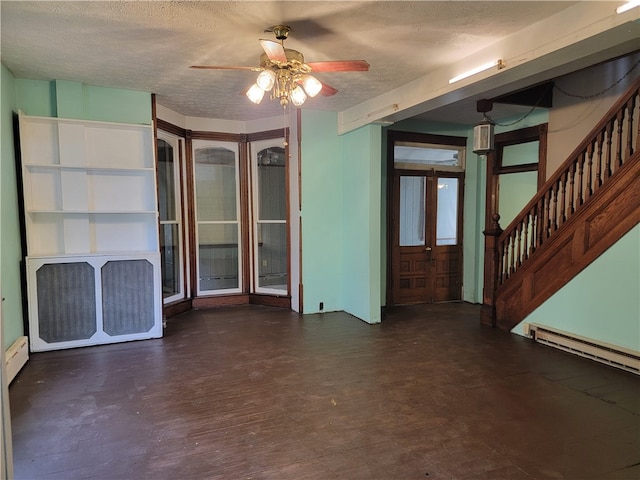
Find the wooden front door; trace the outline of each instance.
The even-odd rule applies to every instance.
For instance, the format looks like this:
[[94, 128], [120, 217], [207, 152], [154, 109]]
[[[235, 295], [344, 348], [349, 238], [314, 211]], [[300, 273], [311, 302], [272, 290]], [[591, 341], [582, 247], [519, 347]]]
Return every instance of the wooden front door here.
[[462, 194], [463, 178], [461, 174], [418, 171], [402, 171], [396, 170], [393, 178], [392, 197], [392, 215], [391, 287], [392, 301], [394, 305], [461, 300], [462, 253], [461, 222]]

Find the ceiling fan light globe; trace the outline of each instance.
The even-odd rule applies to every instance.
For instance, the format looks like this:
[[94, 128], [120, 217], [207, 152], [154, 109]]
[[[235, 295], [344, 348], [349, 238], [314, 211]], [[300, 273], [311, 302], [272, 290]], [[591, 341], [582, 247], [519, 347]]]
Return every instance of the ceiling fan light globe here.
[[258, 76], [256, 81], [256, 85], [260, 87], [264, 91], [270, 91], [273, 87], [275, 83], [276, 78], [276, 74], [271, 70], [263, 70]]
[[315, 97], [322, 89], [322, 83], [311, 75], [306, 74], [302, 78], [302, 85], [307, 95], [311, 97]]
[[297, 84], [292, 90], [290, 94], [291, 103], [297, 107], [302, 106], [307, 99], [307, 95], [302, 87]]
[[251, 86], [251, 88], [247, 91], [246, 95], [249, 99], [252, 102], [256, 104], [260, 104], [264, 95], [265, 91], [257, 84], [255, 84]]

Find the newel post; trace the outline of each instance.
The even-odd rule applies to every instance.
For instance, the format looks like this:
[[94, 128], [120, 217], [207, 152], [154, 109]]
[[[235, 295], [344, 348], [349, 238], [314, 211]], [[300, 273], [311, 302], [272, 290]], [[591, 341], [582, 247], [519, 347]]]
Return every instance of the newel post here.
[[499, 271], [498, 270], [499, 261], [498, 240], [502, 232], [499, 222], [500, 215], [494, 214], [492, 217], [490, 226], [483, 233], [485, 237], [484, 263], [483, 294], [483, 304], [481, 310], [481, 323], [484, 325], [495, 327], [496, 323], [496, 319], [495, 292], [497, 287]]
[[[480, 316], [482, 324], [494, 327], [496, 323], [495, 291], [497, 287], [498, 263], [498, 239], [502, 232], [499, 224], [498, 201], [499, 176], [496, 171], [498, 160], [496, 150], [489, 152], [486, 156], [486, 195], [485, 228], [483, 233], [485, 238], [483, 285], [483, 303]], [[501, 152], [500, 145], [496, 148]]]

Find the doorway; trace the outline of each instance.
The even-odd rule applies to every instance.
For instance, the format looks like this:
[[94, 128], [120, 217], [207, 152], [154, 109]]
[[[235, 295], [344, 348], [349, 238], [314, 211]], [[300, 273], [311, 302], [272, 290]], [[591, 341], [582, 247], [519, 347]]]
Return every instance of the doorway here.
[[462, 299], [462, 207], [464, 179], [464, 153], [465, 138], [396, 132], [390, 132], [389, 139], [390, 189], [388, 210], [389, 216], [389, 256], [387, 305], [395, 305], [454, 301]]

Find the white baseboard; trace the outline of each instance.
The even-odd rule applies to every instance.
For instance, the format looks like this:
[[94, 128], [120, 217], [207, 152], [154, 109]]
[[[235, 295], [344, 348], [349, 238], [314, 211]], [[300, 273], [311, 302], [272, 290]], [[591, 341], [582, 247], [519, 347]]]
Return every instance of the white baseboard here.
[[26, 363], [29, 357], [28, 338], [27, 336], [21, 336], [9, 347], [5, 353], [5, 357], [7, 378], [7, 385], [11, 382], [20, 370]]

